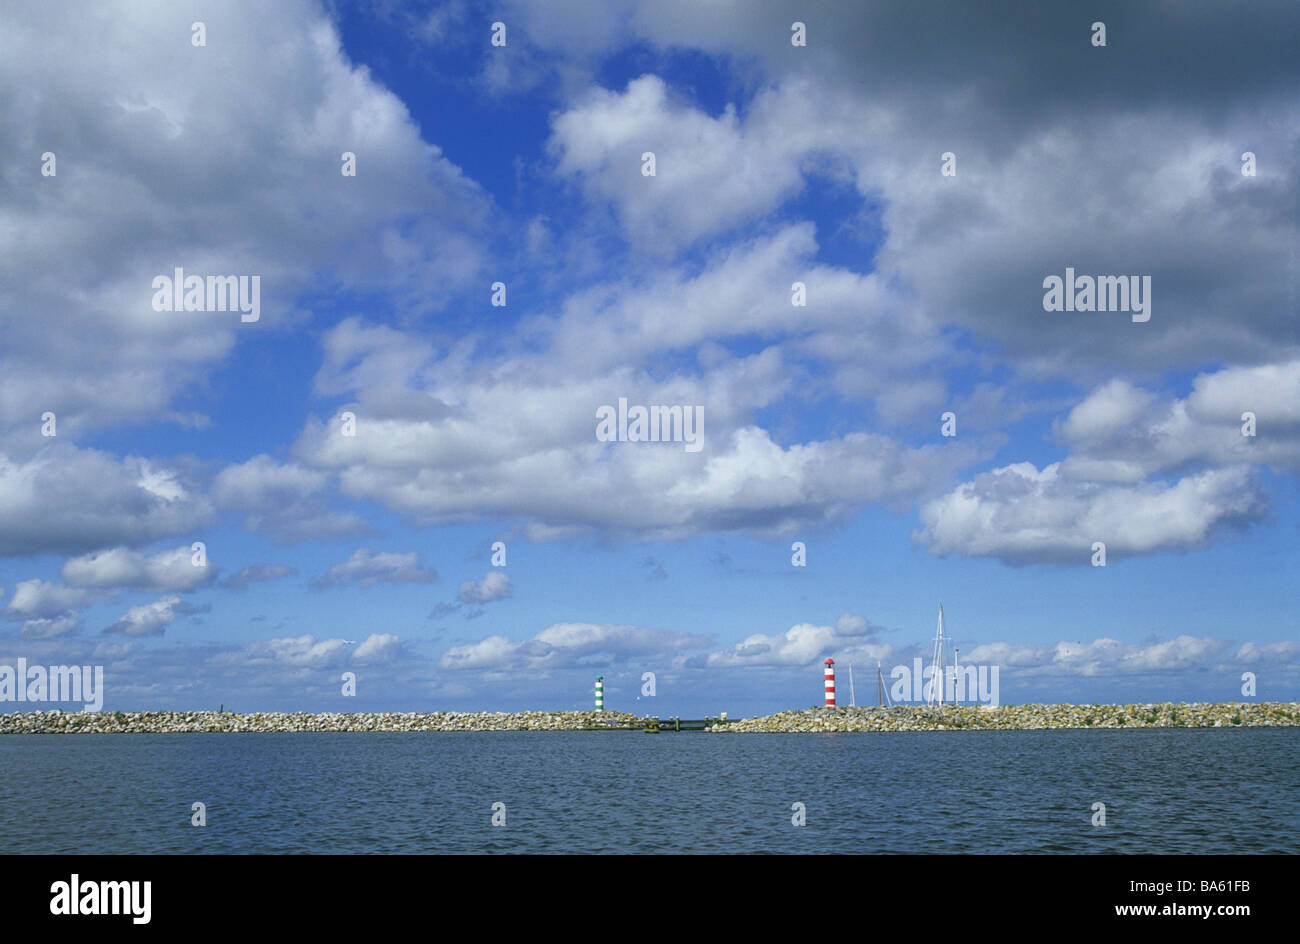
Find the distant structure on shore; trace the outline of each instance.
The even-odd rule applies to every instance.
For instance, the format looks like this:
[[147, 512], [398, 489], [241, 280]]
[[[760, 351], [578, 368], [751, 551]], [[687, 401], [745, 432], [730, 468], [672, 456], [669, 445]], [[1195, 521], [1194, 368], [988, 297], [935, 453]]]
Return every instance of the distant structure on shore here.
[[603, 675], [597, 676], [595, 684], [595, 711], [603, 711]]
[[[952, 642], [952, 637], [944, 634], [943, 607], [939, 604], [938, 621], [928, 679], [924, 688], [925, 704], [943, 706], [946, 698], [947, 680], [946, 653]], [[834, 659], [829, 657], [824, 661], [824, 673], [825, 707], [837, 707]], [[958, 649], [953, 649], [952, 669], [953, 693], [952, 701], [955, 705], [960, 701]], [[887, 699], [880, 662], [877, 660], [878, 705], [883, 707]], [[856, 707], [852, 689], [853, 685], [852, 662], [850, 664], [851, 706]], [[921, 661], [918, 657], [916, 675], [921, 678]], [[921, 697], [921, 690], [918, 682], [917, 697]]]

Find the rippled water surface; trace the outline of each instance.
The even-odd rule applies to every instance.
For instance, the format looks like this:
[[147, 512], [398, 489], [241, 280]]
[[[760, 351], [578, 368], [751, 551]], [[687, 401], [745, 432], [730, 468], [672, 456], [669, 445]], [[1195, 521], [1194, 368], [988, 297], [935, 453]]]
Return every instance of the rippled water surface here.
[[[1165, 853], [1300, 852], [1300, 729], [1174, 729], [1121, 731], [953, 732], [817, 735], [735, 735], [556, 732], [313, 734], [44, 735], [0, 737], [0, 853], [257, 853], [708, 852]], [[207, 827], [190, 826], [192, 802], [207, 804]], [[1094, 802], [1106, 803], [1106, 827], [1092, 825]], [[506, 826], [492, 827], [493, 803], [505, 803]], [[795, 801], [806, 805], [806, 826], [791, 825]]]

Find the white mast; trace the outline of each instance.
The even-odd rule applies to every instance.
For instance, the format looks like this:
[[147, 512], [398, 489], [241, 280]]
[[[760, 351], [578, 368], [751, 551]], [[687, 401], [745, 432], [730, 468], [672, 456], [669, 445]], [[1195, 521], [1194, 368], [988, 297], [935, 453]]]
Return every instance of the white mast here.
[[853, 680], [853, 665], [850, 661], [850, 681], [851, 703], [851, 707], [855, 707], [854, 681]]
[[941, 603], [939, 609], [937, 633], [931, 667], [931, 678], [927, 691], [927, 704], [933, 703], [937, 697], [938, 705], [943, 706], [946, 684], [944, 676], [944, 658], [943, 613]]

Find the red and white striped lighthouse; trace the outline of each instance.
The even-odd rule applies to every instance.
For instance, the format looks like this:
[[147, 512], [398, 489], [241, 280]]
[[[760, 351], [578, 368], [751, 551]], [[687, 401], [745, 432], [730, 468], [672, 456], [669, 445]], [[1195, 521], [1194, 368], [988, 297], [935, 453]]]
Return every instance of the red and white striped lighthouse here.
[[825, 662], [825, 705], [828, 707], [836, 707], [834, 659], [828, 658]]

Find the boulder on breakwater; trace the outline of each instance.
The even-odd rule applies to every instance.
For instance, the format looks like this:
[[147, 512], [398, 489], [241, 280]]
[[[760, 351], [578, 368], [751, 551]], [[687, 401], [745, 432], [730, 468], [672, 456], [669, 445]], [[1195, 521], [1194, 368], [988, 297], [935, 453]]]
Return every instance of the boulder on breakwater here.
[[[1116, 705], [1007, 705], [993, 709], [986, 706], [819, 707], [715, 724], [706, 731], [742, 733], [832, 733], [955, 730], [1042, 730], [1046, 729], [1300, 726], [1300, 703], [1165, 703]], [[573, 731], [608, 727], [641, 729], [650, 719], [619, 711], [436, 712], [424, 713], [255, 713], [158, 711], [142, 712], [65, 712], [57, 710], [0, 713], [0, 734], [384, 732], [515, 731]]]
[[1007, 705], [994, 708], [973, 705], [869, 707], [821, 707], [741, 720], [711, 730], [735, 733], [832, 733], [955, 730], [1026, 730], [1103, 728], [1300, 726], [1300, 703], [1164, 703], [1156, 704], [1099, 705]]
[[640, 725], [645, 720], [624, 712], [600, 711], [454, 712], [411, 713], [255, 713], [156, 711], [140, 712], [64, 712], [56, 710], [0, 714], [0, 734], [181, 733], [391, 732], [448, 731], [552, 731]]

